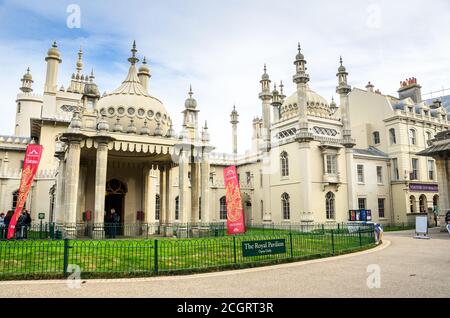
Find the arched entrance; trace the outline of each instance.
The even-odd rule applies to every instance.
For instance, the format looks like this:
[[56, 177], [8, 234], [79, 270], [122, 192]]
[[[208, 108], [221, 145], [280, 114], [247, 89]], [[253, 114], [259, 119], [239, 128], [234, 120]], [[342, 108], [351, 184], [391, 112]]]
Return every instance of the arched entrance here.
[[113, 208], [120, 217], [120, 222], [119, 220], [120, 225], [117, 230], [117, 235], [123, 235], [124, 214], [125, 196], [127, 192], [127, 187], [124, 183], [119, 180], [115, 179], [110, 179], [106, 184], [105, 209], [105, 213], [109, 214]]

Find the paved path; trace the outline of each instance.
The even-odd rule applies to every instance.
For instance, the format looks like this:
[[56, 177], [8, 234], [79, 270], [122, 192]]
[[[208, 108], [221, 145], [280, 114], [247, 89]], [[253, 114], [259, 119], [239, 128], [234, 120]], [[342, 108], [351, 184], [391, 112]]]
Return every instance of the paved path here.
[[[160, 277], [140, 279], [92, 280], [84, 281], [79, 289], [67, 288], [67, 281], [44, 281], [0, 282], [0, 298], [7, 297], [431, 297], [450, 297], [450, 236], [446, 233], [431, 232], [432, 240], [417, 240], [412, 238], [412, 231], [404, 232], [389, 233], [385, 235], [386, 243], [374, 250], [335, 258], [236, 271], [172, 277]], [[378, 265], [381, 271], [381, 288], [370, 289], [366, 286], [369, 275], [366, 268], [372, 264]]]

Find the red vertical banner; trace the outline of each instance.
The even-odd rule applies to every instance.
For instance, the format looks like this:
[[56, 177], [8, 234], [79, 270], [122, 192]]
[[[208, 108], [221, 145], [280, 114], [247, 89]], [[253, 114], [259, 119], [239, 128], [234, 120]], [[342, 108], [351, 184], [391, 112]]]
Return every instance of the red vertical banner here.
[[238, 178], [236, 168], [235, 166], [231, 166], [224, 169], [224, 183], [226, 191], [227, 218], [228, 235], [235, 234], [245, 233], [245, 229], [244, 214], [242, 202], [240, 194], [240, 187]]
[[8, 231], [7, 238], [10, 239], [14, 237], [15, 231], [15, 227], [19, 218], [27, 198], [31, 185], [33, 181], [39, 165], [41, 159], [43, 148], [41, 145], [30, 144], [27, 147], [23, 165], [20, 186], [15, 210], [8, 227]]

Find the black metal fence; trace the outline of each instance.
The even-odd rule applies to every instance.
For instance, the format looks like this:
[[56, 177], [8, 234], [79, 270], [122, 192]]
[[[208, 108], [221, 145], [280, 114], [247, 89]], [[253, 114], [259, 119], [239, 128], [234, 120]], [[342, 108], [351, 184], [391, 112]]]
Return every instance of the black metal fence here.
[[[322, 230], [319, 225], [317, 230], [300, 231], [296, 230], [287, 231], [282, 229], [255, 229], [246, 235], [191, 239], [175, 239], [167, 238], [132, 240], [13, 240], [0, 242], [0, 279], [10, 279], [22, 276], [35, 278], [64, 277], [76, 270], [86, 277], [155, 275], [161, 273], [199, 271], [217, 268], [254, 266], [261, 264], [330, 256], [348, 252], [369, 247], [375, 243], [374, 230], [370, 226], [358, 228], [357, 230], [345, 228]], [[280, 253], [245, 256], [243, 249], [243, 242], [270, 240], [282, 240], [285, 250]]]
[[[155, 223], [144, 223], [122, 224], [104, 223], [100, 224], [86, 223], [67, 224], [43, 223], [36, 223], [26, 227], [17, 227], [14, 239], [63, 239], [67, 238], [74, 239], [128, 239], [132, 238], [149, 239], [159, 237], [193, 238], [212, 237], [222, 237], [227, 236], [227, 227], [226, 222], [202, 223], [169, 223], [165, 224]], [[247, 224], [246, 229], [246, 235], [251, 234], [275, 234], [281, 231], [300, 232], [304, 233], [313, 232], [328, 232], [332, 230], [336, 233], [348, 231], [349, 227], [347, 223], [329, 223], [323, 224], [307, 222], [303, 223], [259, 223]], [[6, 239], [6, 228], [4, 231], [0, 231], [0, 240]]]

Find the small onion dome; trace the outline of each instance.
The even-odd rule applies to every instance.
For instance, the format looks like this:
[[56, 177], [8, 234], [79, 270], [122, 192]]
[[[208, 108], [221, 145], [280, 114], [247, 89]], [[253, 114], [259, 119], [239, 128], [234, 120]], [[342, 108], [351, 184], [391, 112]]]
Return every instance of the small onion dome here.
[[148, 126], [147, 125], [147, 120], [145, 120], [144, 123], [143, 127], [141, 129], [140, 134], [143, 135], [150, 135], [150, 130]]
[[174, 132], [173, 126], [171, 123], [168, 131], [166, 137], [170, 137], [169, 138], [173, 137], [175, 133]]
[[301, 47], [299, 42], [298, 45], [298, 54], [296, 56], [296, 60], [304, 60], [304, 56], [301, 52]]
[[99, 121], [97, 125], [97, 130], [100, 132], [107, 132], [109, 129], [109, 125], [107, 121], [106, 122], [105, 117], [103, 114]]
[[73, 112], [73, 116], [70, 123], [69, 127], [73, 130], [77, 130], [81, 128], [82, 120], [81, 122], [80, 114], [79, 110], [76, 110]]
[[52, 46], [48, 51], [46, 59], [46, 62], [49, 59], [56, 59], [60, 61], [61, 63], [60, 54], [60, 53], [58, 49], [56, 41], [55, 41]]
[[127, 128], [127, 133], [134, 134], [136, 133], [137, 129], [134, 123], [134, 120], [132, 119], [131, 118], [130, 123]]
[[269, 80], [269, 75], [267, 73], [267, 68], [265, 63], [264, 66], [264, 72], [262, 76], [262, 80]]
[[117, 118], [116, 121], [115, 126], [114, 124], [113, 131], [116, 132], [123, 132], [123, 127], [120, 123], [120, 118]]
[[145, 56], [143, 60], [143, 61], [138, 71], [138, 75], [144, 74], [146, 75], [150, 75], [150, 70], [147, 63], [146, 58]]
[[337, 108], [337, 105], [334, 99], [334, 97], [332, 97], [332, 100], [330, 104], [330, 108]]
[[94, 78], [93, 70], [89, 78], [89, 82], [86, 84], [85, 85], [84, 90], [84, 94], [87, 95], [96, 97], [100, 97], [100, 93], [97, 86], [94, 82], [95, 76]]
[[190, 90], [188, 94], [189, 94], [189, 98], [186, 99], [185, 104], [185, 108], [188, 109], [195, 109], [197, 106], [197, 101], [192, 97], [193, 93], [192, 90], [192, 86], [190, 86]]
[[32, 76], [30, 72], [30, 68], [27, 68], [27, 72], [25, 75], [24, 73], [23, 80], [32, 81]]
[[346, 72], [346, 69], [344, 65], [343, 67], [343, 60], [341, 56], [340, 58], [340, 67], [338, 69], [339, 72]]
[[154, 135], [157, 136], [162, 136], [162, 131], [160, 126], [160, 122], [158, 122], [157, 125], [156, 129], [155, 127]]

